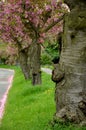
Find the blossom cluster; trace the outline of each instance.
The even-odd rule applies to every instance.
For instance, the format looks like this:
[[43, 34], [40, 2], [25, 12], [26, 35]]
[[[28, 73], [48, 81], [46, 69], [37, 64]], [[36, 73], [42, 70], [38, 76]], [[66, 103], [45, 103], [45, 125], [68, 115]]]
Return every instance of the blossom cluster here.
[[[19, 43], [24, 43], [31, 40], [36, 39], [38, 43], [43, 43], [46, 36], [46, 32], [50, 30], [53, 26], [57, 24], [58, 20], [63, 14], [63, 12], [61, 10], [61, 5], [62, 3], [57, 4], [56, 0], [52, 0], [50, 3], [50, 1], [46, 3], [41, 7], [40, 8], [39, 4], [34, 4], [34, 2], [30, 0], [20, 0], [13, 3], [7, 3], [1, 2], [0, 5], [0, 35], [3, 40], [7, 42], [10, 42], [18, 44]], [[55, 27], [54, 30], [55, 32]]]

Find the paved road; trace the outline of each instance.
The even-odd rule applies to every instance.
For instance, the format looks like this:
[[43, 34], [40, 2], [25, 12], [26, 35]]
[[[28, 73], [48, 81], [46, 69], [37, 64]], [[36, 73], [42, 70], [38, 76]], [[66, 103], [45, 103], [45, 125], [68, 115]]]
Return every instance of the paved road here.
[[51, 75], [52, 74], [52, 70], [48, 68], [41, 68], [42, 71], [46, 73]]
[[13, 77], [14, 71], [12, 70], [4, 69], [0, 69], [0, 117], [1, 119], [3, 114], [4, 108], [4, 107], [6, 100], [9, 88], [11, 87]]

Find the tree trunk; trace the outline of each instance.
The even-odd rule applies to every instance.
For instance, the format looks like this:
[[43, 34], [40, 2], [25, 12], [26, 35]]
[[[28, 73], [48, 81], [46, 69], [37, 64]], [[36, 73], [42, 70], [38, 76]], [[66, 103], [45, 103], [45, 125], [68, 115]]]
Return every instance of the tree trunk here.
[[[65, 15], [64, 21], [64, 25], [63, 38], [62, 47], [59, 64], [56, 64], [53, 73], [52, 78], [54, 82], [56, 82], [55, 98], [56, 104], [56, 109], [55, 120], [57, 120], [59, 119], [63, 121], [68, 121], [75, 123], [82, 124], [86, 125], [86, 1], [84, 0], [77, 0], [80, 2], [76, 2], [73, 6], [71, 4], [71, 11], [69, 14]], [[70, 4], [74, 1], [72, 0], [67, 0], [68, 3], [70, 7]], [[76, 0], [74, 0], [75, 3]]]
[[26, 50], [20, 50], [19, 53], [19, 60], [20, 66], [24, 75], [24, 76], [27, 81], [30, 77], [30, 67], [27, 63], [28, 56], [26, 52], [24, 51]]
[[41, 71], [40, 60], [41, 52], [41, 48], [40, 44], [34, 43], [33, 42], [32, 49], [32, 57], [31, 61], [32, 75], [32, 83], [33, 85], [37, 85], [41, 84]]

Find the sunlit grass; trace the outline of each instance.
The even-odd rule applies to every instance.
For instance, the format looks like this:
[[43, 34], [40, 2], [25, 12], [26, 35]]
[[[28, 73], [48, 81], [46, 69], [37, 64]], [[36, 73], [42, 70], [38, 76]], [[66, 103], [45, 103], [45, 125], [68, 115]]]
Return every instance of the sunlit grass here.
[[3, 116], [1, 127], [0, 125], [0, 130], [86, 130], [86, 127], [81, 127], [67, 123], [68, 124], [63, 124], [59, 123], [52, 127], [49, 122], [53, 119], [53, 115], [55, 112], [54, 92], [55, 86], [54, 88], [55, 84], [51, 81], [51, 76], [44, 73], [42, 73], [42, 80], [43, 84], [39, 86], [32, 86], [31, 81], [25, 81], [25, 80], [21, 71], [19, 67], [14, 66], [14, 67], [0, 65], [0, 67], [8, 68], [10, 67], [10, 68], [15, 70], [15, 74], [12, 88], [10, 90], [7, 101], [5, 109], [4, 118]]
[[50, 75], [46, 75], [44, 72], [42, 75], [42, 80], [43, 84], [39, 86], [32, 86], [31, 81], [25, 81], [25, 80], [19, 67], [13, 67], [14, 70], [15, 68], [15, 75], [12, 88], [10, 90], [7, 101], [5, 109], [5, 113], [3, 118], [2, 120], [2, 124], [0, 130], [44, 130], [46, 127], [48, 123], [52, 118], [55, 111], [54, 96], [54, 83], [49, 79], [51, 78]]

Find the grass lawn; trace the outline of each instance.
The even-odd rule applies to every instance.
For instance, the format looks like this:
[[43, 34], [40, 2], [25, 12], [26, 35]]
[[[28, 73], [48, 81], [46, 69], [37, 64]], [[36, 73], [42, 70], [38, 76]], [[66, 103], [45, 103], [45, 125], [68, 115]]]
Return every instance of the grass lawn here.
[[[4, 118], [3, 116], [1, 127], [0, 125], [0, 130], [86, 130], [86, 128], [84, 127], [82, 128], [70, 125], [57, 124], [54, 128], [49, 127], [49, 121], [51, 121], [55, 112], [55, 108], [54, 95], [55, 84], [50, 80], [51, 76], [47, 74], [43, 73], [42, 74], [42, 80], [43, 84], [39, 86], [35, 86], [35, 87], [31, 85], [31, 81], [25, 81], [21, 71], [19, 67], [10, 67], [13, 68], [15, 70], [15, 74], [14, 78], [13, 85], [10, 90], [7, 101], [5, 109]], [[0, 67], [4, 67], [6, 66], [1, 66], [0, 64]]]

